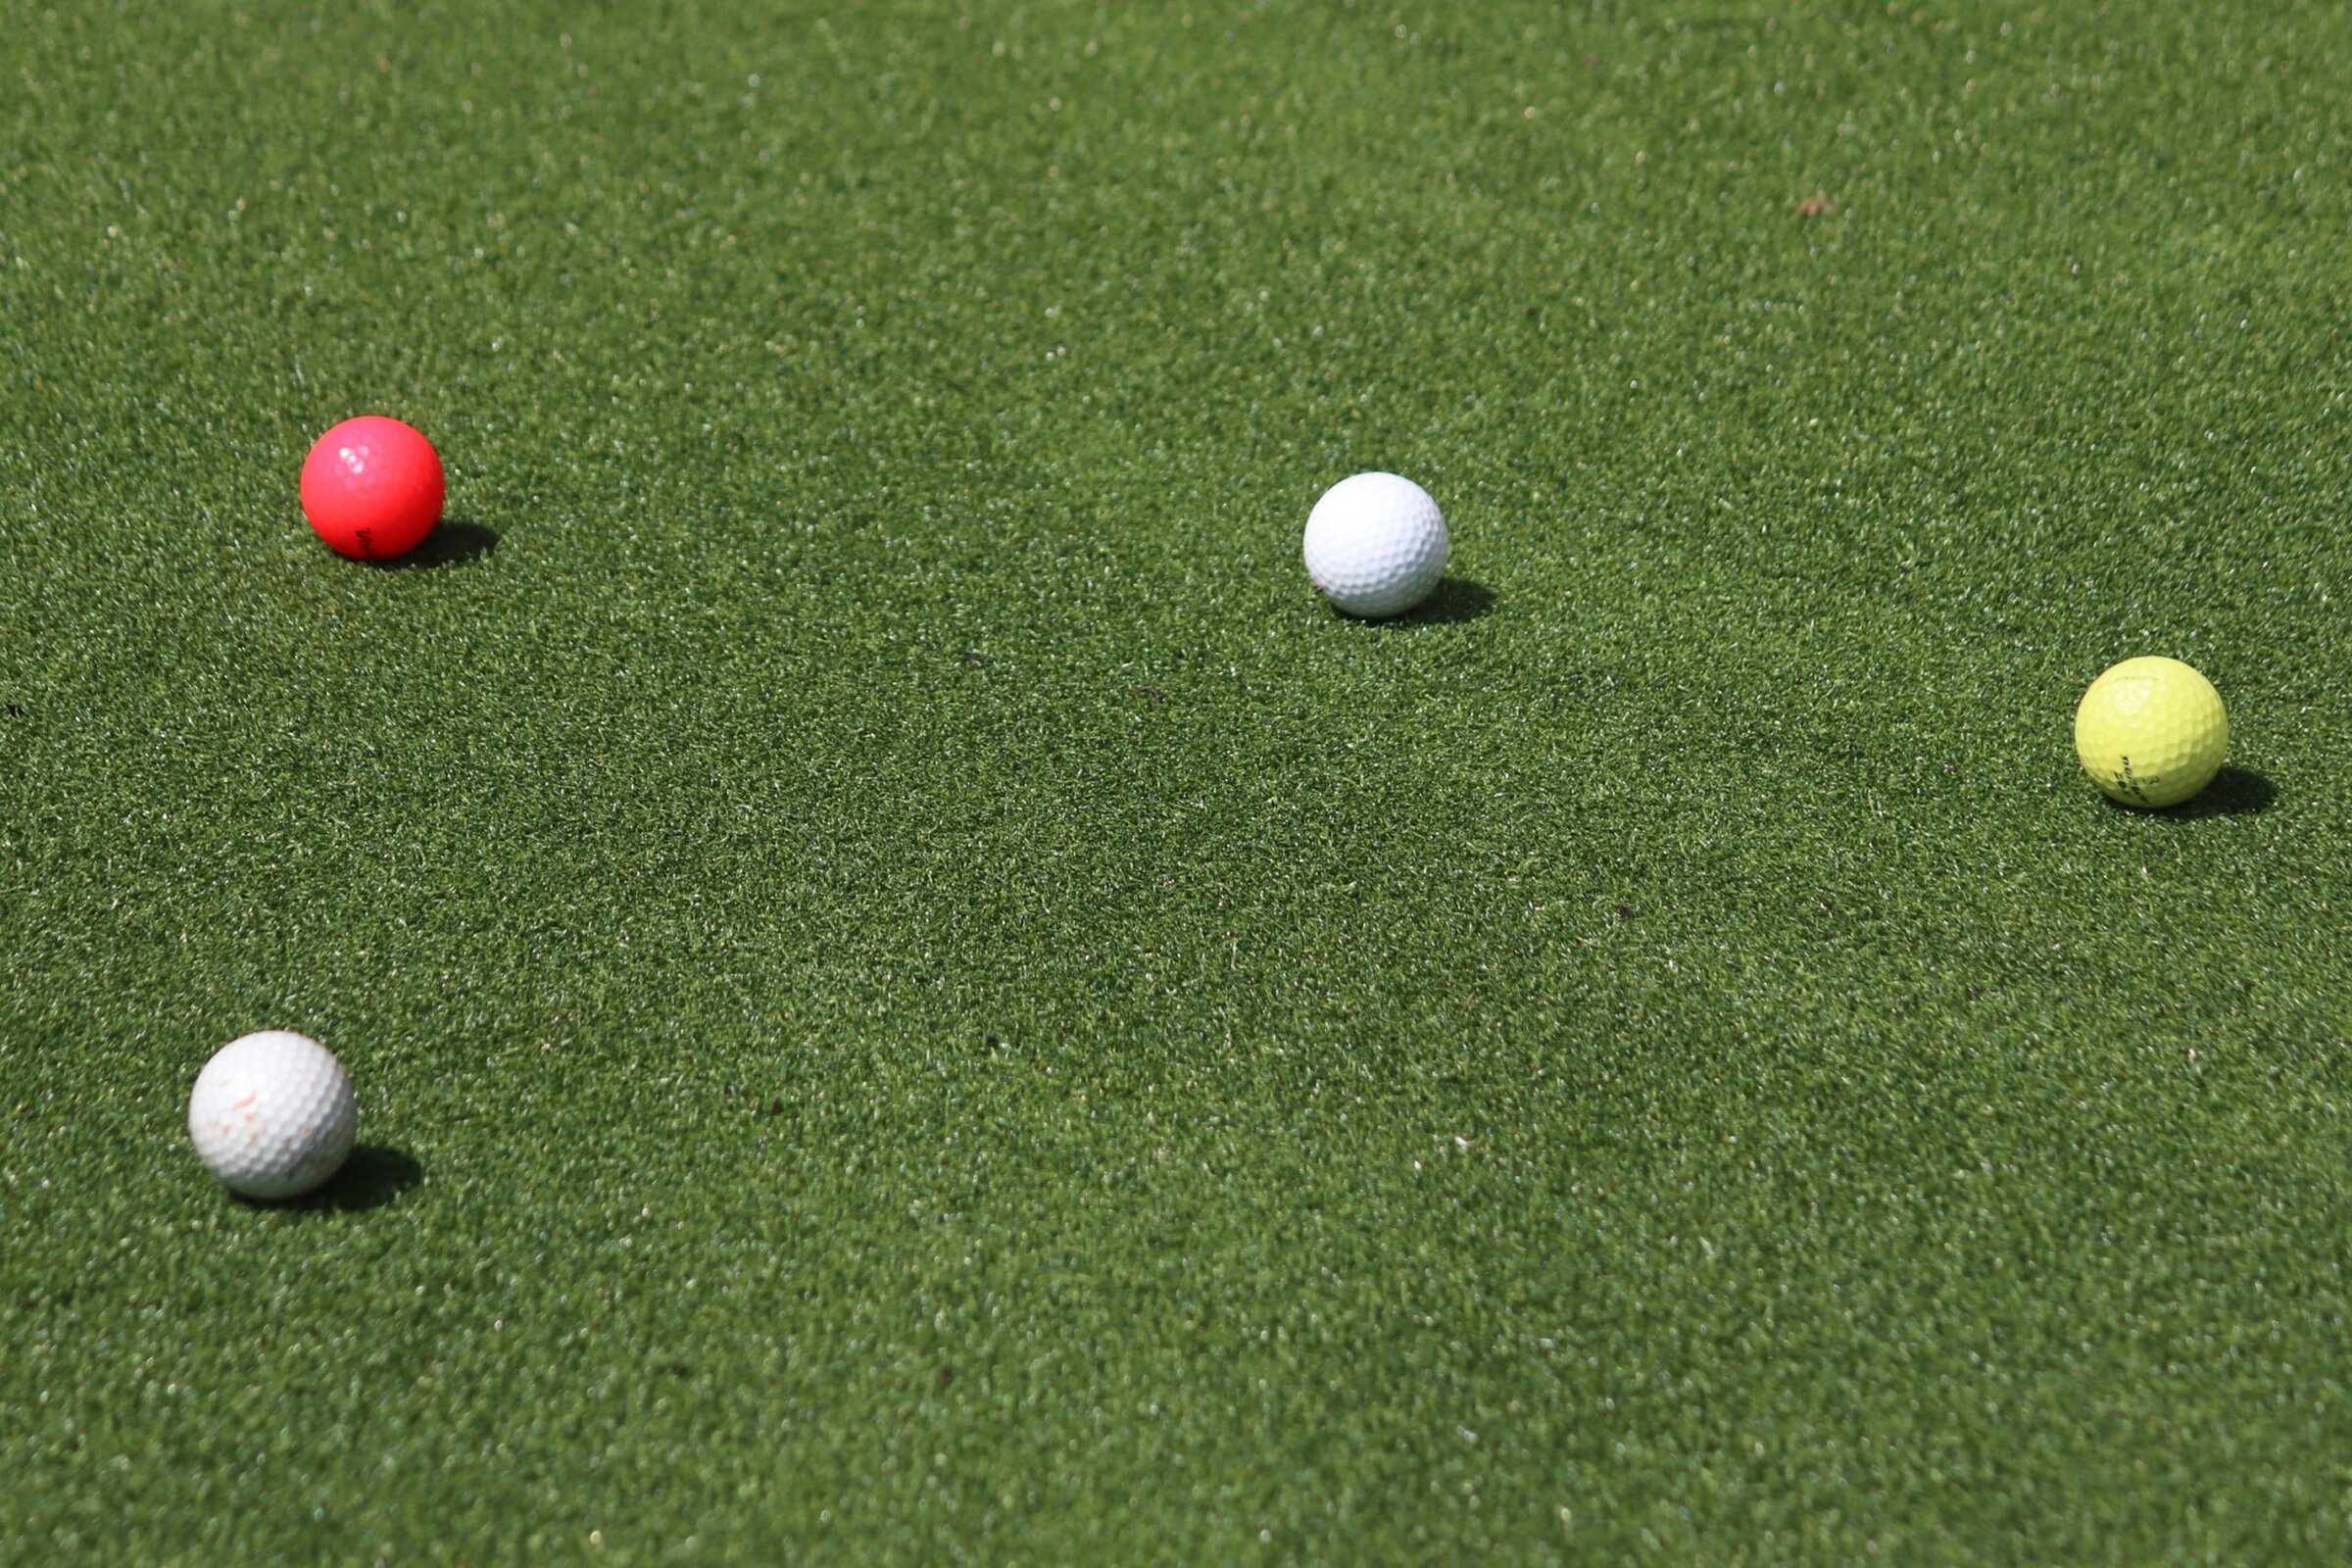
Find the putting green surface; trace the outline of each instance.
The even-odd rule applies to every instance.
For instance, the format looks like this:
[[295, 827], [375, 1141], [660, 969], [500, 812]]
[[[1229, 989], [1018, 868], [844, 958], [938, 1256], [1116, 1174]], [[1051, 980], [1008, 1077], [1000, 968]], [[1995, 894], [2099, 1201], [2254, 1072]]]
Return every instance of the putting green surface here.
[[[2352, 751], [2352, 14], [2326, 4], [1511, 6], [289, 6], [0, 7], [0, 1561], [615, 1562], [2341, 1562], [2352, 1548], [2352, 831], [2342, 761]], [[318, 1199], [274, 1210], [229, 1200], [190, 1153], [184, 1096], [219, 1044], [266, 1025], [317, 1035], [360, 1085], [363, 1150]], [[2143, 652], [2195, 663], [2230, 702], [2233, 769], [2180, 812], [2110, 807], [2071, 756], [2072, 704], [2102, 666]], [[327, 554], [298, 513], [293, 480], [316, 433], [363, 411], [416, 422], [450, 466], [450, 520], [416, 563], [374, 568]], [[1325, 611], [1297, 560], [1314, 497], [1358, 468], [1410, 473], [1447, 508], [1454, 575], [1424, 613], [1372, 626]]]

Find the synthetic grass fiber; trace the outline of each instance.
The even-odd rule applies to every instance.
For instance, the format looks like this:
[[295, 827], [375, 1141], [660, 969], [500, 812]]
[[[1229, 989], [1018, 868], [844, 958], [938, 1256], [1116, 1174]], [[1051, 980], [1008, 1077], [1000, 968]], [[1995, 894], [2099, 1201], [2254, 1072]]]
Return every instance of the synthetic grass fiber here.
[[[0, 5], [0, 1559], [12, 1562], [2341, 1562], [2352, 1548], [2352, 1031], [2347, 488], [2352, 482], [2352, 13], [2339, 4], [1071, 5]], [[266, 1025], [324, 1040], [360, 1086], [362, 1152], [316, 1200], [250, 1207], [204, 1176], [182, 1125], [189, 1081], [219, 1044]], [[2178, 813], [2109, 806], [2071, 756], [2073, 702], [2106, 663], [2143, 652], [2186, 659], [2231, 703], [2233, 770]], [[1423, 613], [1384, 626], [1334, 616], [1304, 581], [1298, 530], [1325, 485], [1367, 467], [1411, 474], [1448, 510], [1453, 577]], [[450, 522], [402, 568], [334, 558], [304, 525], [293, 481], [317, 433], [364, 411], [415, 421], [450, 466]]]

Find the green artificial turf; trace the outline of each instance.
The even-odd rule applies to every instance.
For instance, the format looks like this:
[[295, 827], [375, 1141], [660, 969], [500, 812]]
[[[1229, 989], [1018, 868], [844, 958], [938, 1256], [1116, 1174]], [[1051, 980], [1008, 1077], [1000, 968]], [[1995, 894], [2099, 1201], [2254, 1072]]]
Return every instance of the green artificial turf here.
[[[2352, 1549], [2352, 835], [2342, 761], [2352, 750], [2352, 13], [2340, 4], [1072, 5], [0, 5], [0, 1549], [13, 1562], [2341, 1562]], [[264, 1025], [319, 1036], [361, 1086], [364, 1150], [320, 1199], [276, 1210], [230, 1200], [191, 1156], [183, 1100], [211, 1050]], [[2231, 703], [2236, 771], [2177, 814], [2107, 806], [2071, 757], [2071, 705], [2104, 664], [2142, 652], [2197, 663]], [[1447, 508], [1454, 577], [1427, 613], [1381, 627], [1328, 613], [1299, 568], [1298, 529], [1324, 485], [1374, 466], [1413, 474]], [[298, 514], [294, 474], [325, 425], [372, 410], [417, 422], [450, 465], [450, 525], [418, 564], [385, 570], [328, 555]]]

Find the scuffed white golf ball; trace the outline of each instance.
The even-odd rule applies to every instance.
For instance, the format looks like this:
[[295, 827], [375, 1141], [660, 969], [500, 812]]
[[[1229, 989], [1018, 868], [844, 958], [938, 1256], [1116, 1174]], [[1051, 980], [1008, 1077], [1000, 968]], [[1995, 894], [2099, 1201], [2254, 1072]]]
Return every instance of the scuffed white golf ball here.
[[335, 1055], [314, 1040], [289, 1031], [268, 1030], [244, 1035], [221, 1048], [200, 1071], [190, 1096], [187, 1126], [197, 1153], [209, 1171], [233, 1192], [260, 1200], [299, 1197], [320, 1186], [338, 1170], [353, 1147], [357, 1128], [357, 1103], [349, 1077]]
[[1450, 547], [1440, 507], [1421, 486], [1396, 474], [1376, 471], [1355, 474], [1330, 487], [1312, 510], [1304, 531], [1303, 558], [1310, 579], [1335, 607], [1351, 615], [1374, 618], [1401, 614], [1426, 599], [1444, 576]]

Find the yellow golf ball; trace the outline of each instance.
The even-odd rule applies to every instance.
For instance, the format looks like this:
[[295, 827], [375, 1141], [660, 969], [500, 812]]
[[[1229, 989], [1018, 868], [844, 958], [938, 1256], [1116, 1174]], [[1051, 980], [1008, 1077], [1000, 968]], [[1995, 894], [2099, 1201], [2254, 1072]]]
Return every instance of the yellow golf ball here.
[[2224, 762], [2230, 728], [2223, 700], [2206, 678], [2188, 664], [2167, 658], [2142, 656], [2117, 663], [2101, 674], [2084, 693], [2075, 716], [2075, 743], [2082, 767], [2108, 796], [2127, 806], [2155, 808], [2177, 805], [2194, 796], [2211, 781]]

